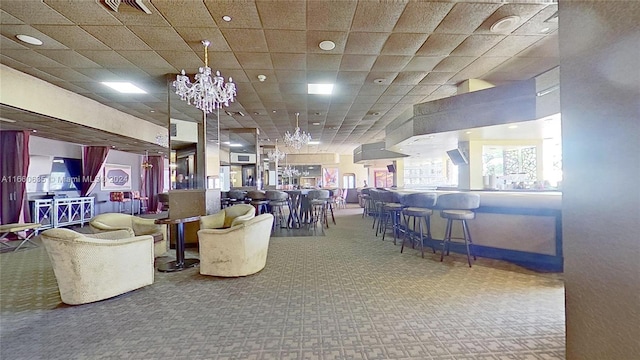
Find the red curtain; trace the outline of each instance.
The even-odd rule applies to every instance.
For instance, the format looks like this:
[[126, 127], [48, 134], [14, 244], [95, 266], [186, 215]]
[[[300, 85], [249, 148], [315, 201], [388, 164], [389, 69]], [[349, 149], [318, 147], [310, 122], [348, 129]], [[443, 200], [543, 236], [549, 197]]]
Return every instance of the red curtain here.
[[148, 198], [148, 206], [149, 212], [157, 212], [159, 205], [158, 194], [162, 192], [164, 187], [164, 158], [161, 156], [148, 156], [148, 162], [153, 166], [145, 172], [145, 187], [146, 195]]
[[84, 149], [82, 179], [82, 185], [81, 196], [87, 196], [92, 191], [95, 184], [96, 178], [99, 178], [99, 172], [106, 160], [110, 148], [103, 146], [86, 146]]
[[26, 196], [26, 187], [29, 164], [29, 131], [0, 131], [0, 142], [2, 145], [2, 151], [0, 157], [0, 200], [1, 204], [0, 219], [0, 224], [20, 223], [21, 215], [24, 209], [24, 215], [23, 219], [30, 219], [29, 212]]

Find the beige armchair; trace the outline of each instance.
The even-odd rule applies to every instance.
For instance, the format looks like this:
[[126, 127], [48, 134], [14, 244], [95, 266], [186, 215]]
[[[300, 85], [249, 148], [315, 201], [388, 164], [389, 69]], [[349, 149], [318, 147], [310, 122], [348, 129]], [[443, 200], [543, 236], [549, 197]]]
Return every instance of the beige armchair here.
[[127, 214], [115, 213], [105, 213], [97, 215], [90, 220], [89, 224], [94, 233], [99, 233], [107, 231], [122, 230], [127, 230], [131, 232], [131, 236], [151, 235], [154, 239], [154, 257], [162, 256], [167, 250], [167, 225], [155, 224], [155, 219], [146, 219]]
[[219, 212], [211, 215], [201, 216], [200, 221], [200, 229], [213, 229], [228, 228], [249, 220], [255, 217], [255, 209], [253, 205], [247, 204], [238, 204], [224, 208]]
[[109, 298], [152, 284], [154, 280], [153, 238], [148, 235], [132, 237], [127, 229], [97, 234], [82, 234], [65, 228], [56, 228], [42, 232], [41, 238], [50, 259], [58, 285], [62, 301], [67, 304], [75, 305], [93, 302]]
[[262, 214], [251, 219], [226, 229], [202, 229], [198, 231], [200, 263], [200, 274], [227, 277], [247, 276], [258, 272], [265, 268], [273, 218], [272, 214]]

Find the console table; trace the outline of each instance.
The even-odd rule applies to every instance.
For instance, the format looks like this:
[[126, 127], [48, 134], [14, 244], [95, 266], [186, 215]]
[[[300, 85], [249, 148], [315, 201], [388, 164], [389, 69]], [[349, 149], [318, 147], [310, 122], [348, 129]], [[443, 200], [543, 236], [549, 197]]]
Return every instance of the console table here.
[[42, 224], [36, 231], [38, 232], [50, 228], [56, 228], [70, 225], [79, 224], [83, 225], [91, 219], [94, 215], [94, 197], [76, 197], [74, 198], [64, 198], [42, 199], [30, 200], [33, 202], [32, 209], [33, 222]]

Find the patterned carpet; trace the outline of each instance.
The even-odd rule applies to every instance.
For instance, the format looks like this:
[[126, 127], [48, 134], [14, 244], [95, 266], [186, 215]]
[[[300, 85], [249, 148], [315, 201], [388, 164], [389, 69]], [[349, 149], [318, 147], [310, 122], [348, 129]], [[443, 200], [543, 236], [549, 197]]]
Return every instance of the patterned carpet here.
[[337, 225], [325, 230], [325, 236], [272, 237], [266, 269], [256, 275], [229, 279], [201, 276], [196, 268], [176, 273], [156, 273], [153, 285], [107, 300], [79, 306], [61, 304], [54, 275], [43, 247], [0, 255], [0, 359], [10, 359], [506, 359], [565, 359], [564, 289], [561, 275], [534, 273], [506, 263], [480, 259], [469, 269], [464, 256], [452, 255], [440, 264], [439, 256], [428, 252], [421, 258], [418, 251], [410, 249], [401, 255], [397, 246], [374, 235], [369, 218], [362, 219], [360, 207], [336, 210]]

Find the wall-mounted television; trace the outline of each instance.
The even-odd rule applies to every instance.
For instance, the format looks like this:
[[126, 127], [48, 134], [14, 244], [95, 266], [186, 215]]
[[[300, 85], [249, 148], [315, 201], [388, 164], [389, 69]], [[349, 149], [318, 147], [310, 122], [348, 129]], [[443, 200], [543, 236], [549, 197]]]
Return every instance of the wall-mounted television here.
[[467, 159], [460, 149], [457, 148], [452, 150], [447, 151], [447, 154], [454, 165], [461, 165], [468, 164], [468, 160]]
[[389, 164], [391, 165], [387, 165], [388, 172], [390, 173], [394, 173], [396, 172], [396, 168], [394, 164]]

